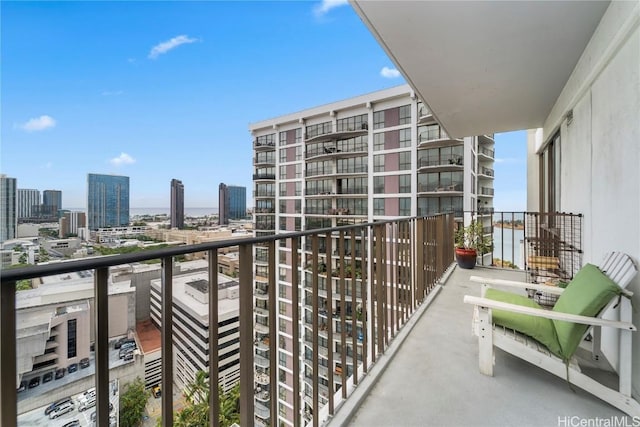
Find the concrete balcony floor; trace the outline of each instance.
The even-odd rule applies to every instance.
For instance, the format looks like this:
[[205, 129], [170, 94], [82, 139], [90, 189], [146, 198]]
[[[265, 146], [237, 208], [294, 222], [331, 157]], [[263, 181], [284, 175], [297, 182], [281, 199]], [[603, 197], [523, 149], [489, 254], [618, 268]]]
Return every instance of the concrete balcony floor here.
[[[422, 314], [397, 350], [396, 354], [368, 391], [364, 392], [360, 407], [349, 409], [349, 401], [334, 417], [335, 424], [355, 426], [571, 426], [570, 417], [591, 418], [623, 417], [623, 413], [576, 387], [574, 392], [565, 380], [554, 376], [500, 350], [496, 350], [494, 377], [488, 377], [478, 373], [478, 339], [471, 334], [472, 306], [463, 303], [463, 295], [480, 295], [480, 286], [467, 280], [472, 275], [524, 281], [525, 277], [523, 272], [478, 267], [473, 270], [455, 269], [433, 302]], [[366, 388], [366, 381], [357, 387]]]

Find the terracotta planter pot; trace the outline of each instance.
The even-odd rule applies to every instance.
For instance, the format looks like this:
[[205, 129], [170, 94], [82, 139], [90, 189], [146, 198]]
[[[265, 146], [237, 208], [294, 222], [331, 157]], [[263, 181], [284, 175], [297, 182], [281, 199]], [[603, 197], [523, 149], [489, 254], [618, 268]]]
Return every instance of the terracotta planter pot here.
[[477, 251], [474, 249], [455, 248], [455, 252], [456, 260], [458, 264], [461, 268], [468, 269], [472, 269], [475, 267], [477, 258]]

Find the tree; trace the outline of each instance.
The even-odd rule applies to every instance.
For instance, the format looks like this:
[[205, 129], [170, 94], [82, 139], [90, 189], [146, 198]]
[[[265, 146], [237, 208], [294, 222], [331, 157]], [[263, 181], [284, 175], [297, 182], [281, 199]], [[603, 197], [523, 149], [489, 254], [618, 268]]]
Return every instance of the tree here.
[[136, 376], [136, 379], [124, 386], [124, 391], [120, 396], [120, 426], [125, 427], [135, 427], [141, 425], [142, 419], [149, 395], [149, 391], [145, 390], [143, 380]]
[[22, 253], [19, 258], [18, 262], [21, 264], [28, 264], [28, 257], [26, 253]]
[[[209, 383], [208, 374], [203, 371], [198, 371], [194, 381], [186, 386], [184, 393], [187, 404], [183, 409], [174, 415], [174, 426], [178, 427], [197, 426], [204, 426], [209, 424]], [[231, 390], [225, 394], [221, 386], [218, 384], [218, 391], [220, 406], [219, 420], [221, 427], [229, 427], [234, 423], [239, 423], [239, 383]]]
[[21, 280], [17, 281], [16, 286], [16, 291], [20, 291], [25, 290], [32, 289], [32, 283], [30, 279], [23, 279], [25, 280]]
[[48, 253], [45, 248], [41, 247], [40, 246], [39, 253], [39, 262], [44, 262], [49, 261], [50, 258]]

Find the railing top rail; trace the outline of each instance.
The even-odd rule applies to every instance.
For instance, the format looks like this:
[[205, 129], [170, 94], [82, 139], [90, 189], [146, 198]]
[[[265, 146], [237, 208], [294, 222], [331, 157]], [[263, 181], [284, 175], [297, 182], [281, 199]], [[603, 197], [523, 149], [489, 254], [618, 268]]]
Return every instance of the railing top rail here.
[[[399, 221], [407, 221], [426, 217], [408, 217], [357, 224], [315, 229], [296, 232], [283, 233], [266, 236], [247, 238], [238, 238], [190, 245], [186, 245], [138, 252], [129, 254], [99, 256], [90, 258], [10, 269], [3, 269], [0, 273], [0, 279], [2, 283], [34, 278], [114, 266], [188, 254], [198, 252], [213, 250], [235, 246], [266, 243], [287, 238], [295, 238], [318, 234], [329, 234], [334, 232], [355, 230], [392, 223]], [[447, 214], [428, 215], [428, 217], [437, 217]]]

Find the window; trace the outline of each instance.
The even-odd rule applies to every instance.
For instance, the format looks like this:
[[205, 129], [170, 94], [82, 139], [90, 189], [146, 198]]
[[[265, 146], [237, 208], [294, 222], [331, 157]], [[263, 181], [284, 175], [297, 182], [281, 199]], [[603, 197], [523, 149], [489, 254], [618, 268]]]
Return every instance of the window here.
[[279, 178], [282, 179], [286, 179], [287, 177], [287, 166], [280, 166], [279, 171], [280, 171], [280, 175]]
[[561, 208], [560, 203], [560, 168], [561, 164], [560, 151], [560, 133], [557, 133], [546, 147], [540, 156], [540, 196], [539, 203], [541, 212], [556, 212]]
[[282, 181], [279, 185], [279, 194], [282, 198], [282, 196], [287, 196], [287, 183], [282, 183]]
[[411, 175], [407, 174], [408, 175], [400, 175], [399, 178], [399, 192], [402, 193], [410, 193], [411, 191]]
[[385, 164], [385, 156], [383, 155], [375, 155], [374, 158], [374, 172], [383, 172], [385, 169], [384, 162]]
[[279, 150], [279, 159], [281, 163], [286, 162], [287, 160], [287, 149], [285, 148], [283, 148]]
[[400, 152], [399, 155], [399, 170], [410, 170], [411, 168], [411, 153], [410, 151], [406, 151], [404, 152]]
[[348, 131], [362, 130], [368, 128], [367, 123], [367, 114], [360, 115], [351, 117], [337, 120], [337, 132]]
[[312, 138], [316, 136], [327, 134], [333, 131], [331, 120], [320, 124], [308, 126], [306, 128], [306, 139]]
[[374, 133], [374, 151], [379, 151], [384, 150], [385, 132]]
[[286, 315], [287, 313], [287, 303], [283, 302], [279, 302], [279, 313], [283, 315]]
[[399, 198], [399, 215], [402, 216], [410, 216], [411, 214], [411, 198]]
[[399, 107], [399, 124], [407, 124], [411, 122], [411, 107], [410, 105], [407, 105]]
[[373, 112], [373, 129], [379, 129], [384, 127], [384, 116], [385, 112], [383, 111]]
[[287, 357], [285, 353], [279, 352], [278, 354], [279, 358], [279, 362], [280, 366], [286, 367], [287, 365]]
[[384, 215], [385, 209], [385, 199], [378, 198], [373, 200], [374, 206], [374, 215]]
[[383, 176], [374, 176], [374, 193], [377, 194], [384, 194], [385, 190], [385, 177]]
[[302, 165], [303, 164], [299, 163], [295, 165], [295, 178], [301, 178], [302, 176]]
[[406, 147], [410, 147], [411, 145], [411, 131], [410, 127], [405, 129], [401, 129], [399, 132], [399, 146], [403, 148]]
[[282, 319], [280, 319], [278, 323], [279, 323], [279, 331], [282, 332], [286, 332], [286, 321]]
[[77, 356], [77, 319], [70, 319], [67, 323], [67, 335], [68, 333], [67, 342], [68, 346], [67, 353], [67, 358], [73, 358]]

